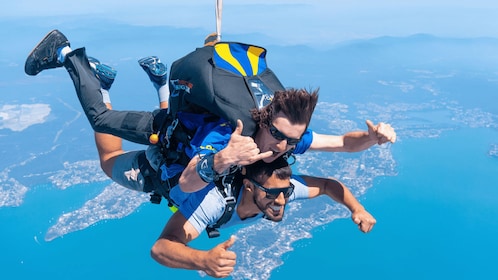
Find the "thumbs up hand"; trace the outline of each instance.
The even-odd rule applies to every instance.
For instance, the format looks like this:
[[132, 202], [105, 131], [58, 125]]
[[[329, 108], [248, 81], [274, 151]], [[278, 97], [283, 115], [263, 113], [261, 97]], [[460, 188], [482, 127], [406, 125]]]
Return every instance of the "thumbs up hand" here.
[[223, 278], [229, 276], [233, 272], [236, 261], [236, 256], [235, 252], [228, 250], [234, 244], [236, 240], [235, 236], [232, 235], [229, 239], [219, 244], [215, 247], [207, 252], [205, 259], [205, 266], [204, 272], [213, 277], [219, 278]]
[[386, 124], [382, 122], [381, 122], [376, 125], [374, 125], [372, 121], [366, 119], [366, 123], [368, 127], [368, 131], [369, 135], [371, 138], [376, 140], [379, 145], [389, 142], [394, 143], [396, 142], [396, 133], [394, 129], [395, 128], [392, 128], [390, 124]]

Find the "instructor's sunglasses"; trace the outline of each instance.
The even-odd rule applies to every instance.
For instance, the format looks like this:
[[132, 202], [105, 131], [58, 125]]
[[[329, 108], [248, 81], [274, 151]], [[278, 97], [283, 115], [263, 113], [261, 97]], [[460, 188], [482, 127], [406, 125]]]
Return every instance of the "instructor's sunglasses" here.
[[288, 145], [292, 145], [290, 146], [296, 145], [302, 140], [300, 139], [292, 138], [288, 137], [277, 129], [272, 123], [270, 123], [269, 130], [273, 138], [280, 141], [286, 140]]
[[294, 186], [291, 182], [289, 187], [279, 188], [267, 188], [263, 186], [257, 182], [251, 179], [249, 179], [255, 186], [266, 193], [266, 198], [269, 199], [275, 199], [282, 193], [284, 194], [284, 198], [289, 198], [292, 194], [294, 190]]

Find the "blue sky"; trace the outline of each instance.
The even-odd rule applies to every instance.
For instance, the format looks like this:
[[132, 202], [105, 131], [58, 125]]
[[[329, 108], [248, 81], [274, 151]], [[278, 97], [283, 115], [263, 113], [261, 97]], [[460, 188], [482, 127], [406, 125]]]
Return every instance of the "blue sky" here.
[[[406, 36], [418, 33], [426, 33], [446, 37], [498, 37], [498, 2], [489, 0], [460, 1], [434, 0], [391, 1], [387, 0], [371, 1], [351, 0], [347, 1], [329, 0], [225, 0], [223, 4], [223, 21], [222, 28], [223, 34], [246, 33], [256, 32], [266, 34], [281, 41], [283, 45], [294, 44], [318, 44], [329, 45], [346, 40], [370, 38], [387, 35], [392, 36]], [[151, 0], [133, 1], [111, 0], [99, 1], [95, 0], [73, 1], [47, 0], [43, 1], [27, 0], [19, 0], [0, 3], [0, 18], [7, 19], [11, 18], [39, 16], [53, 17], [54, 21], [59, 20], [57, 16], [74, 15], [78, 16], [91, 15], [137, 25], [149, 25], [202, 28], [209, 32], [215, 30], [215, 19], [214, 12], [215, 0], [184, 0], [180, 1], [162, 0]]]

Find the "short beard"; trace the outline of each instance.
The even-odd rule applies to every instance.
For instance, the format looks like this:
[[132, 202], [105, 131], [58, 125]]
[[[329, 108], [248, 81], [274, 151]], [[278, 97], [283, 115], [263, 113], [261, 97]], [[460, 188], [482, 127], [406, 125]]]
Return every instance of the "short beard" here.
[[[266, 207], [262, 207], [257, 201], [256, 199], [256, 195], [254, 193], [253, 197], [253, 201], [254, 203], [263, 214], [263, 218], [264, 218], [271, 221], [276, 222], [280, 222], [283, 220], [283, 216], [285, 212], [285, 211], [283, 212], [281, 216], [277, 217], [280, 219], [275, 219], [275, 216], [272, 216], [271, 218], [267, 216], [265, 211], [267, 210]], [[285, 210], [285, 205], [284, 208]]]

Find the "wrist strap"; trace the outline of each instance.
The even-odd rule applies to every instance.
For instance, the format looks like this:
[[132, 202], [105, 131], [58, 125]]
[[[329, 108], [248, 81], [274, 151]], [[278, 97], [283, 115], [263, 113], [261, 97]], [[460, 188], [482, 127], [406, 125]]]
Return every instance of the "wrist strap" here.
[[215, 181], [219, 178], [219, 174], [214, 170], [214, 153], [210, 153], [212, 154], [207, 154], [202, 156], [198, 162], [196, 166], [196, 170], [201, 179], [205, 182], [208, 183]]

